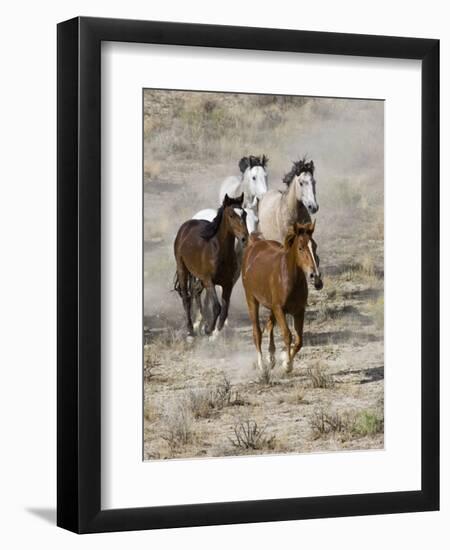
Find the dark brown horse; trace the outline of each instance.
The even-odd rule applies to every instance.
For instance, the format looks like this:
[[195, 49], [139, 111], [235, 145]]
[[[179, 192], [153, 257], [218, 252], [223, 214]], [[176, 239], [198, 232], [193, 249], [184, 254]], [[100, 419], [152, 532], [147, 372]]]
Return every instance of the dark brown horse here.
[[[312, 281], [317, 289], [322, 288], [322, 282], [313, 251], [312, 240], [315, 222], [306, 224], [295, 223], [288, 231], [283, 245], [275, 241], [265, 240], [253, 234], [245, 251], [242, 266], [242, 277], [250, 318], [252, 322], [254, 342], [257, 350], [259, 367], [263, 368], [263, 362], [261, 348], [262, 334], [259, 321], [259, 309], [260, 303], [271, 311], [267, 327], [269, 334], [269, 360], [273, 368], [275, 360], [275, 347], [273, 335], [274, 324], [278, 323], [283, 336], [285, 347], [282, 356], [283, 365], [289, 373], [292, 369], [294, 357], [302, 347], [304, 317], [308, 294], [308, 280]], [[286, 320], [286, 314], [293, 315], [296, 339], [292, 347], [292, 336]]]
[[[225, 195], [222, 205], [213, 221], [191, 219], [183, 224], [178, 231], [174, 245], [174, 250], [177, 268], [176, 273], [175, 287], [182, 299], [186, 317], [186, 323], [188, 334], [193, 336], [193, 327], [191, 315], [191, 303], [194, 296], [199, 299], [202, 289], [206, 289], [206, 307], [211, 306], [211, 312], [203, 311], [206, 322], [205, 333], [210, 334], [215, 330], [217, 318], [217, 330], [221, 330], [227, 317], [230, 299], [237, 267], [237, 258], [235, 248], [235, 238], [239, 239], [245, 246], [248, 236], [245, 218], [246, 214], [242, 207], [243, 199], [243, 194], [238, 198], [232, 199]], [[222, 286], [222, 304], [220, 304], [214, 285]]]

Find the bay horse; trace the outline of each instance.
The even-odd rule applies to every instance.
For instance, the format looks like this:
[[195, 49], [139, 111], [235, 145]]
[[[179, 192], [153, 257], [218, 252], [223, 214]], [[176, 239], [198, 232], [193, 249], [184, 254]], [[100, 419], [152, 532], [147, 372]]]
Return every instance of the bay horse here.
[[[196, 284], [193, 288], [194, 298], [195, 300], [192, 305], [195, 306], [195, 318], [193, 326], [195, 332], [201, 332], [203, 325], [203, 316], [201, 300], [201, 294], [203, 290], [202, 284]], [[249, 235], [257, 231], [258, 219], [256, 208], [248, 207], [244, 209], [246, 216], [246, 224]], [[235, 275], [233, 281], [233, 286], [240, 277], [244, 245], [240, 239], [235, 239], [235, 248], [237, 264]], [[217, 209], [208, 208], [198, 211], [191, 219], [199, 219], [213, 221], [217, 214]]]
[[[259, 306], [263, 305], [270, 310], [270, 317], [266, 326], [269, 336], [269, 359], [272, 369], [275, 363], [275, 346], [273, 334], [274, 324], [278, 324], [282, 332], [285, 348], [282, 354], [282, 364], [288, 373], [292, 370], [294, 357], [302, 347], [304, 316], [308, 295], [308, 280], [313, 281], [317, 289], [322, 288], [321, 276], [317, 266], [311, 244], [315, 223], [301, 224], [297, 222], [288, 231], [283, 245], [273, 240], [266, 240], [255, 234], [251, 236], [243, 257], [242, 270], [242, 278], [249, 314], [253, 327], [253, 338], [257, 352], [258, 366], [263, 369], [263, 361], [261, 349], [262, 335], [259, 319]], [[286, 319], [286, 314], [293, 315], [296, 338], [292, 347], [292, 335]]]
[[258, 212], [259, 218], [259, 230], [266, 239], [274, 240], [282, 243], [293, 224], [297, 222], [302, 223], [311, 223], [311, 214], [315, 214], [319, 208], [316, 197], [316, 182], [314, 178], [314, 161], [306, 162], [305, 158], [293, 163], [291, 170], [284, 176], [283, 181], [287, 186], [285, 190], [268, 190], [260, 200]]
[[[207, 304], [211, 304], [211, 311], [205, 327], [205, 333], [210, 334], [215, 330], [217, 321], [217, 330], [221, 330], [226, 319], [237, 266], [237, 259], [235, 249], [235, 239], [239, 239], [245, 246], [248, 239], [248, 232], [246, 224], [246, 214], [242, 207], [244, 197], [242, 193], [239, 198], [229, 198], [227, 194], [213, 221], [191, 219], [182, 224], [177, 233], [174, 244], [174, 251], [176, 262], [175, 288], [181, 296], [186, 318], [186, 325], [189, 336], [193, 336], [193, 327], [191, 315], [191, 306], [193, 294], [199, 293], [193, 286], [199, 286], [206, 289]], [[215, 285], [222, 286], [221, 305], [216, 293]]]
[[238, 164], [241, 176], [231, 176], [225, 179], [220, 187], [219, 199], [221, 203], [226, 193], [230, 197], [236, 197], [244, 192], [244, 198], [243, 205], [245, 208], [250, 207], [256, 209], [258, 202], [267, 191], [268, 187], [268, 176], [267, 171], [268, 157], [264, 154], [260, 156], [249, 155], [241, 158]]

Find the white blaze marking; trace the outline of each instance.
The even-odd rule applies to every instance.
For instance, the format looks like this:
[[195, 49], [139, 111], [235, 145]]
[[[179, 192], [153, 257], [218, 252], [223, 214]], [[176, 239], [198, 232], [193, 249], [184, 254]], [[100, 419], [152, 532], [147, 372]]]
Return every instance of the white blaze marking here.
[[303, 182], [303, 186], [299, 186], [298, 190], [300, 193], [300, 197], [297, 198], [305, 203], [312, 205], [316, 205], [316, 199], [315, 199], [311, 174], [307, 173], [302, 173], [298, 179], [299, 184]]
[[244, 211], [240, 208], [234, 208], [235, 213], [240, 217], [242, 218], [243, 212]]
[[313, 251], [311, 239], [308, 243], [308, 247], [310, 251], [312, 257], [314, 268], [315, 273], [318, 274], [318, 268], [316, 262], [315, 256]]

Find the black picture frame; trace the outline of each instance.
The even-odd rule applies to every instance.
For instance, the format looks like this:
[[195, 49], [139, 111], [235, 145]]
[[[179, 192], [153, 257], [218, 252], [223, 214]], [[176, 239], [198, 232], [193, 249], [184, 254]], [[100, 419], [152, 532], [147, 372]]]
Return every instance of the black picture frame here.
[[[438, 510], [439, 506], [439, 40], [240, 27], [78, 17], [58, 24], [58, 104], [57, 108], [58, 178], [58, 300], [57, 323], [58, 337], [57, 410], [57, 525], [78, 533], [85, 533], [316, 518]], [[101, 163], [100, 132], [101, 124], [100, 55], [101, 41], [109, 41], [295, 52], [422, 60], [422, 226], [421, 413], [421, 490], [415, 491], [215, 503], [106, 510], [101, 510], [101, 370], [100, 365], [101, 343], [100, 169]]]

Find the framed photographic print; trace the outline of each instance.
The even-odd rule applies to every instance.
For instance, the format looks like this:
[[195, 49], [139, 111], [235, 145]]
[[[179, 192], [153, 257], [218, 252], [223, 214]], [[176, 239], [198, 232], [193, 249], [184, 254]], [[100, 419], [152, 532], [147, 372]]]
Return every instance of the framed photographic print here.
[[439, 40], [80, 17], [58, 24], [58, 525], [79, 533], [437, 510], [439, 500]]

